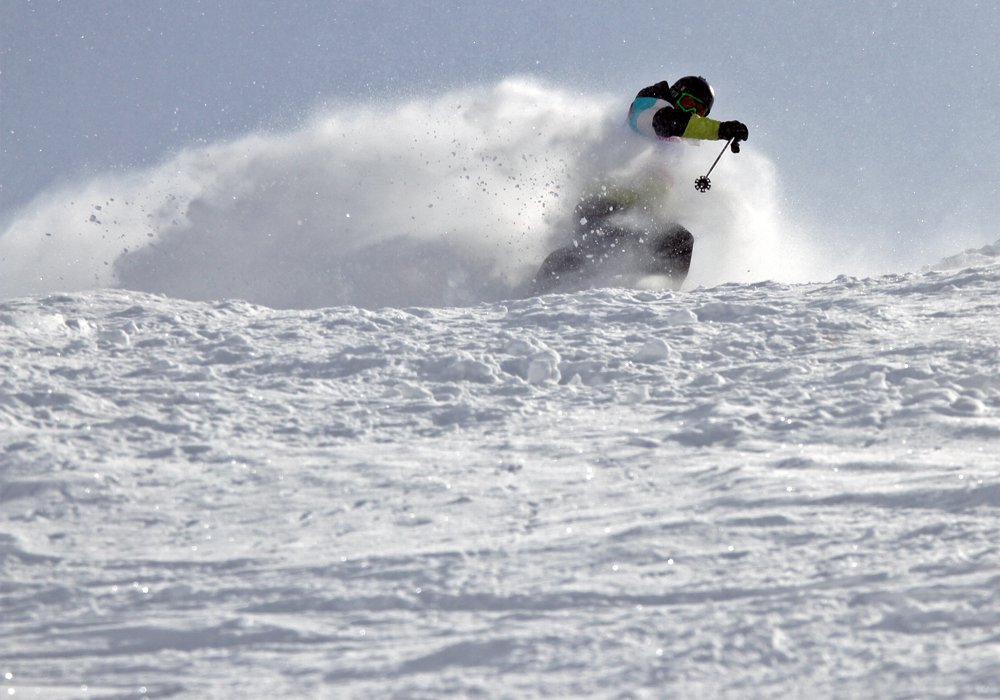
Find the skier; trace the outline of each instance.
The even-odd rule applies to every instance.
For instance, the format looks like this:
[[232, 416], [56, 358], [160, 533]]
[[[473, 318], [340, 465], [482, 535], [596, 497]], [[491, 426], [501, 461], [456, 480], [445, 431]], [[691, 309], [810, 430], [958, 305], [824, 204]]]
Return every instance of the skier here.
[[652, 138], [663, 138], [680, 137], [697, 139], [742, 141], [748, 139], [748, 128], [738, 120], [721, 122], [707, 118], [714, 103], [714, 91], [705, 79], [699, 76], [688, 76], [677, 80], [672, 87], [666, 81], [644, 88], [639, 92], [629, 108], [628, 121], [633, 130]]
[[[630, 243], [640, 243], [640, 273], [667, 275], [676, 289], [682, 284], [687, 275], [693, 250], [693, 236], [687, 229], [676, 223], [657, 230], [637, 230], [623, 223], [618, 215], [638, 203], [626, 198], [603, 195], [585, 198], [574, 210], [579, 222], [573, 245], [556, 250], [546, 258], [534, 279], [534, 292], [541, 293], [553, 289], [567, 277], [571, 279], [626, 249]], [[656, 140], [674, 140], [681, 138], [708, 140], [733, 140], [734, 144], [748, 139], [748, 128], [740, 121], [718, 121], [708, 118], [714, 102], [714, 89], [701, 76], [685, 76], [671, 86], [666, 80], [640, 90], [630, 106], [627, 121], [634, 132]]]

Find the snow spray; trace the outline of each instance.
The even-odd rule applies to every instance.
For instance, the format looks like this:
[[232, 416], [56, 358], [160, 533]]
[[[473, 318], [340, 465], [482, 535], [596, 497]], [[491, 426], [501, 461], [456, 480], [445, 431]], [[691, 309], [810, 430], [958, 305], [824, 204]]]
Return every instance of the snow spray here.
[[773, 164], [760, 153], [746, 153], [709, 204], [673, 184], [694, 171], [699, 146], [669, 145], [628, 138], [621, 98], [582, 94], [527, 78], [509, 78], [491, 87], [459, 90], [391, 105], [348, 105], [321, 111], [286, 133], [258, 133], [181, 151], [153, 168], [103, 176], [43, 193], [15, 215], [0, 237], [0, 298], [118, 286], [195, 300], [238, 298], [278, 308], [468, 305], [516, 295], [546, 255], [571, 228], [574, 204], [583, 196], [623, 173], [671, 171], [654, 181], [656, 205], [695, 234], [696, 246], [687, 287], [792, 276], [806, 269], [787, 260], [790, 247], [779, 218]]

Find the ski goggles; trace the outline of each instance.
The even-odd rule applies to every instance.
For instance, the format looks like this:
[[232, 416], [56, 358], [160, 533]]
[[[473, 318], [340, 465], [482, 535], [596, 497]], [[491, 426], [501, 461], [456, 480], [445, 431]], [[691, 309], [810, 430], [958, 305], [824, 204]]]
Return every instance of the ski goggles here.
[[694, 112], [703, 117], [707, 112], [707, 108], [703, 101], [688, 93], [682, 93], [676, 103], [679, 109], [686, 112]]

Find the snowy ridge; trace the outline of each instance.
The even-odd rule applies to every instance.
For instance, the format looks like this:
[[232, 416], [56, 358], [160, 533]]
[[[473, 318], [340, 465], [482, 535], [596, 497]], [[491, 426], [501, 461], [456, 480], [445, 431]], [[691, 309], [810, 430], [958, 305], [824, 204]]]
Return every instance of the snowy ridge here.
[[995, 264], [1000, 257], [1000, 239], [996, 243], [976, 249], [968, 249], [959, 254], [947, 257], [926, 269], [936, 271], [945, 271], [963, 268], [986, 266]]
[[605, 290], [452, 308], [274, 310], [241, 301], [200, 302], [115, 290], [0, 301], [0, 517], [0, 671], [19, 695], [125, 697], [212, 697], [251, 693], [301, 697], [582, 696], [611, 697], [989, 697], [1000, 674], [997, 444], [1000, 437], [1000, 349], [995, 332], [1000, 266], [994, 262], [965, 270], [808, 284], [732, 284], [686, 292]]

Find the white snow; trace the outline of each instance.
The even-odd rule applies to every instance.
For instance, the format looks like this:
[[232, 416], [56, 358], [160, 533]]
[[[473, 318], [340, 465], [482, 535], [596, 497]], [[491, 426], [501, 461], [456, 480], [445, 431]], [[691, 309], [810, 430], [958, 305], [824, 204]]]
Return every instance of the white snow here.
[[[958, 255], [922, 272], [820, 279], [777, 212], [768, 162], [751, 148], [719, 162], [711, 193], [672, 203], [691, 214], [696, 243], [692, 280], [682, 291], [610, 288], [524, 299], [513, 294], [552, 243], [576, 193], [600, 168], [585, 165], [609, 138], [610, 110], [588, 102], [563, 143], [549, 112], [570, 106], [538, 100], [536, 84], [511, 80], [491, 100], [458, 93], [403, 106], [405, 139], [384, 143], [377, 110], [350, 124], [338, 113], [284, 137], [258, 136], [183, 154], [155, 171], [95, 181], [43, 197], [0, 236], [0, 693], [19, 698], [246, 697], [994, 698], [1000, 679], [1000, 488], [997, 452], [1000, 445], [1000, 243]], [[405, 142], [420, 146], [394, 171]], [[703, 166], [703, 149], [677, 167]], [[433, 138], [420, 131], [447, 118]]]
[[0, 664], [17, 696], [531, 697], [986, 697], [1000, 676], [997, 444], [1000, 437], [997, 316], [1000, 264], [975, 268], [804, 285], [736, 284], [681, 293], [611, 289], [455, 308], [276, 310], [235, 301], [199, 302], [114, 290], [9, 300], [0, 304], [0, 515]]

